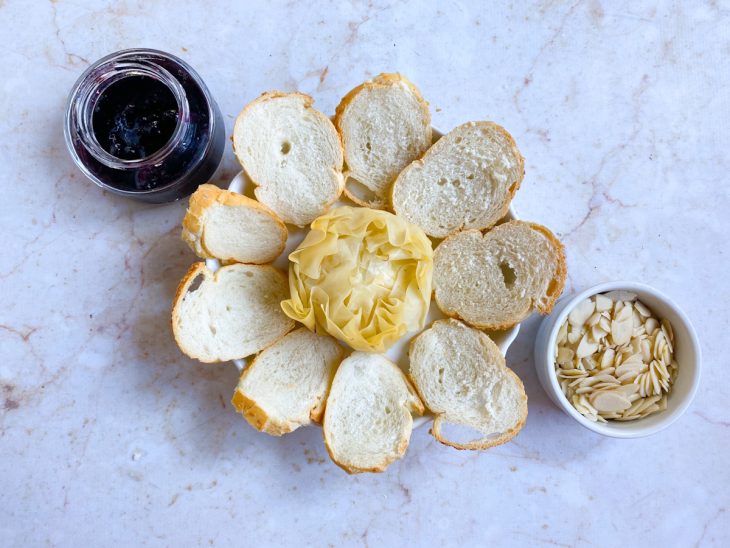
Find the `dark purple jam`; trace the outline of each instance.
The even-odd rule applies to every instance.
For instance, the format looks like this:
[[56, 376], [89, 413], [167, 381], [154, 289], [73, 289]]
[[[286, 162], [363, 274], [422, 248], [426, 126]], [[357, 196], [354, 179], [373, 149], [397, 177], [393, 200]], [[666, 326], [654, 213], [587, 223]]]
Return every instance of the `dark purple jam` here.
[[179, 112], [175, 97], [168, 87], [158, 80], [147, 76], [130, 76], [117, 81], [104, 90], [94, 106], [92, 124], [94, 134], [101, 147], [114, 157], [125, 160], [138, 160], [146, 157], [161, 149], [171, 138], [176, 128]]
[[161, 203], [183, 198], [211, 178], [221, 159], [225, 143], [225, 128], [219, 109], [199, 76], [187, 63], [172, 55], [155, 50], [135, 49], [115, 53], [96, 62], [81, 77], [72, 91], [69, 101], [65, 127], [67, 144], [74, 160], [87, 177], [108, 191], [148, 202]]

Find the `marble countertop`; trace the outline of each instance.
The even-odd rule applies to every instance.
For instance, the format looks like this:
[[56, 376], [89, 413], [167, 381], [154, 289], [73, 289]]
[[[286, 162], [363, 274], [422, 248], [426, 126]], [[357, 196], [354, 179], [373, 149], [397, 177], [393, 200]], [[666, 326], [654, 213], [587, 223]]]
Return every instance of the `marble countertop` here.
[[[730, 542], [730, 385], [725, 379], [730, 312], [728, 234], [730, 151], [730, 5], [726, 2], [504, 2], [482, 7], [475, 2], [265, 2], [255, 3], [38, 1], [0, 0], [0, 71], [0, 228], [5, 246], [0, 273], [0, 546], [334, 545], [727, 546]], [[202, 74], [224, 113], [228, 135], [240, 107], [266, 89], [299, 90], [314, 95], [318, 108], [331, 114], [341, 96], [360, 81], [383, 71], [400, 71], [414, 80], [431, 103], [434, 126], [447, 130], [466, 120], [492, 119], [511, 131], [526, 159], [526, 178], [514, 202], [521, 216], [552, 227], [568, 247], [569, 292], [611, 279], [637, 279], [665, 291], [684, 308], [698, 329], [704, 352], [704, 377], [694, 405], [673, 427], [648, 439], [610, 440], [587, 431], [552, 405], [538, 384], [531, 355], [539, 317], [528, 319], [506, 358], [527, 386], [530, 411], [526, 426], [513, 442], [486, 452], [459, 452], [438, 444], [423, 427], [414, 431], [407, 456], [383, 474], [349, 477], [329, 461], [318, 428], [306, 428], [280, 439], [256, 433], [228, 403], [238, 374], [230, 364], [202, 365], [182, 357], [171, 337], [168, 314], [175, 285], [195, 258], [178, 237], [184, 202], [154, 208], [103, 193], [76, 170], [63, 144], [62, 123], [66, 94], [88, 63], [114, 50], [138, 46], [156, 47], [182, 56]], [[225, 184], [239, 168], [229, 147], [215, 181]]]

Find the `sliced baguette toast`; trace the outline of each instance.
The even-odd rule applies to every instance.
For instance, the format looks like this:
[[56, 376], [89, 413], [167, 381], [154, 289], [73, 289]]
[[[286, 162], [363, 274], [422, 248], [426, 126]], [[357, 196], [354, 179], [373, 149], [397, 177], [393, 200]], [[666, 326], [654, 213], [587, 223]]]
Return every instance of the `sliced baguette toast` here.
[[234, 126], [233, 145], [236, 156], [250, 178], [257, 186], [254, 192], [257, 199], [270, 208], [287, 223], [304, 226], [326, 211], [341, 195], [344, 185], [342, 170], [343, 152], [339, 135], [329, 118], [312, 107], [313, 98], [300, 93], [268, 92], [248, 104], [238, 116]]
[[343, 358], [345, 350], [333, 337], [316, 335], [304, 326], [289, 333], [262, 351], [242, 373], [232, 400], [234, 406], [254, 428], [272, 435], [281, 436], [313, 421], [320, 422], [323, 416], [326, 398], [337, 366]]
[[342, 138], [346, 169], [345, 194], [359, 205], [384, 209], [388, 204], [387, 191], [400, 172], [409, 164], [422, 156], [432, 143], [431, 121], [428, 105], [415, 85], [399, 74], [380, 74], [371, 80], [356, 87], [343, 98], [337, 108], [334, 122]]
[[[527, 416], [527, 399], [522, 382], [507, 366], [498, 346], [484, 333], [455, 320], [448, 319], [435, 321], [431, 327], [412, 340], [409, 348], [410, 376], [427, 408], [435, 414], [432, 435], [442, 443], [460, 449], [484, 449], [507, 442], [517, 434], [524, 424]], [[478, 432], [481, 437], [470, 441], [457, 441], [441, 429], [447, 425], [458, 425]]]
[[448, 316], [459, 318], [476, 327], [494, 330], [506, 329], [520, 322], [536, 309], [543, 314], [550, 313], [565, 284], [566, 266], [563, 246], [547, 228], [537, 224], [521, 221], [510, 221], [492, 229], [484, 235], [476, 230], [465, 231], [446, 238], [437, 247], [434, 253], [433, 283], [437, 306]]
[[240, 194], [219, 188], [210, 184], [203, 184], [190, 197], [189, 206], [183, 220], [182, 238], [198, 256], [205, 259], [216, 258], [225, 261], [259, 264], [271, 262], [279, 256], [284, 249], [288, 234], [285, 224], [267, 207], [258, 202]]
[[283, 313], [279, 304], [288, 294], [287, 278], [280, 272], [270, 265], [254, 265], [234, 264], [223, 267], [213, 273], [201, 262], [193, 265], [178, 287], [172, 310], [172, 326], [175, 339], [181, 350], [189, 357], [208, 363], [243, 358], [259, 351], [276, 341], [293, 328], [294, 322]]
[[504, 128], [492, 122], [469, 122], [454, 129], [434, 144], [421, 159], [413, 162], [400, 173], [391, 188], [391, 203], [394, 211], [420, 227], [431, 237], [442, 238], [464, 229], [485, 229], [491, 227], [507, 213], [509, 205], [523, 178], [524, 172], [524, 161], [512, 138]]
[[423, 405], [411, 384], [400, 369], [383, 355], [363, 352], [354, 352], [340, 364], [332, 384], [326, 405], [323, 427], [325, 445], [334, 462], [349, 473], [372, 472], [383, 472], [391, 462], [403, 457], [409, 443], [413, 423], [411, 412], [423, 414]]

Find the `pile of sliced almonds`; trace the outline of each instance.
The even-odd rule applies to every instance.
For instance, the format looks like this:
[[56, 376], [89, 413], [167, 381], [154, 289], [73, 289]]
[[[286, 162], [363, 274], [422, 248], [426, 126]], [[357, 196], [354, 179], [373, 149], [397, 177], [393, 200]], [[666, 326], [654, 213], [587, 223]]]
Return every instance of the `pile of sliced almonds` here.
[[605, 422], [609, 420], [629, 421], [641, 418], [666, 408], [666, 399], [678, 372], [678, 365], [673, 356], [674, 337], [669, 321], [657, 319], [635, 294], [624, 291], [613, 291], [586, 299], [575, 307], [559, 330], [555, 358], [555, 368], [563, 393], [578, 411], [591, 420]]

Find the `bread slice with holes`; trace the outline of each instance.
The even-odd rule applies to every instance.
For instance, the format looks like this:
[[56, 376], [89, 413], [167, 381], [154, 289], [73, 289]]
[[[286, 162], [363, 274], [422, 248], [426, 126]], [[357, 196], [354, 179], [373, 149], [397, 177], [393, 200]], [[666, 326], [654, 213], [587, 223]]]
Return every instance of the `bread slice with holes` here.
[[332, 384], [326, 405], [323, 427], [325, 445], [334, 462], [349, 473], [372, 472], [383, 472], [389, 464], [403, 456], [409, 443], [413, 423], [411, 412], [422, 414], [424, 408], [415, 390], [398, 366], [381, 354], [354, 352], [340, 364]]
[[495, 330], [508, 328], [520, 322], [536, 309], [543, 314], [548, 314], [564, 288], [566, 268], [563, 246], [547, 228], [537, 224], [521, 221], [510, 221], [492, 229], [484, 235], [478, 230], [465, 231], [446, 238], [437, 247], [434, 253], [433, 282], [436, 304], [448, 316], [461, 318], [473, 326]]
[[383, 208], [388, 204], [387, 191], [400, 172], [409, 164], [422, 156], [432, 143], [431, 119], [428, 105], [415, 85], [399, 74], [381, 74], [350, 91], [342, 100], [336, 109], [335, 124], [342, 138], [346, 169], [345, 194], [355, 202], [363, 206]]
[[234, 406], [254, 428], [272, 435], [279, 436], [311, 423], [321, 421], [329, 388], [338, 365], [344, 356], [345, 350], [333, 337], [314, 334], [304, 326], [291, 332], [261, 352], [244, 371], [241, 376], [232, 400]]
[[210, 184], [203, 184], [190, 197], [189, 206], [183, 220], [182, 238], [199, 257], [207, 259], [216, 258], [225, 261], [258, 264], [268, 263], [276, 259], [284, 249], [288, 234], [285, 224], [267, 207], [258, 202], [240, 194], [219, 188]]
[[343, 162], [343, 151], [339, 135], [329, 118], [314, 108], [312, 97], [299, 93], [268, 92], [248, 104], [236, 119], [233, 135], [233, 145], [236, 156], [250, 178], [256, 186], [254, 192], [257, 199], [270, 208], [285, 222], [301, 226], [308, 224], [327, 210], [341, 195], [344, 185], [342, 170]]
[[435, 321], [431, 327], [412, 340], [409, 348], [410, 376], [426, 406], [435, 416], [431, 433], [440, 442], [458, 449], [486, 449], [506, 442], [513, 438], [523, 426], [527, 417], [527, 397], [521, 380], [507, 366], [498, 346], [484, 333], [456, 320], [448, 319]]
[[178, 287], [172, 310], [172, 325], [174, 337], [182, 352], [192, 358], [208, 363], [243, 358], [262, 350], [283, 336], [294, 327], [294, 322], [281, 311], [280, 302], [288, 296], [287, 278], [279, 271], [270, 265], [254, 265], [234, 264], [220, 268], [214, 273], [201, 262], [193, 265]]
[[524, 172], [524, 161], [513, 139], [505, 129], [492, 122], [469, 122], [454, 129], [435, 143], [422, 158], [411, 163], [396, 179], [391, 190], [391, 200], [394, 211], [420, 227], [431, 237], [442, 238], [464, 229], [485, 229], [491, 227], [507, 213], [511, 201], [523, 178]]

